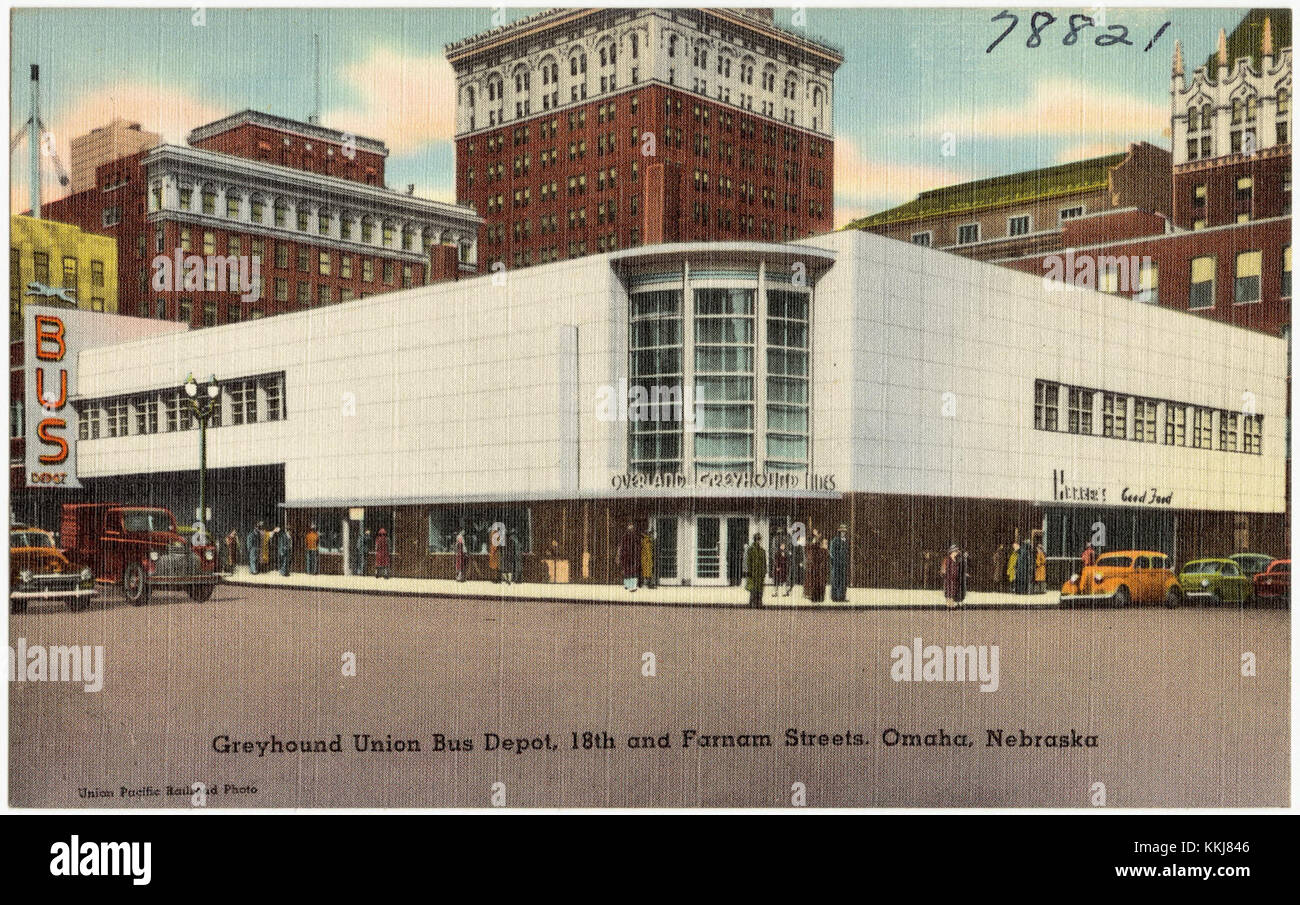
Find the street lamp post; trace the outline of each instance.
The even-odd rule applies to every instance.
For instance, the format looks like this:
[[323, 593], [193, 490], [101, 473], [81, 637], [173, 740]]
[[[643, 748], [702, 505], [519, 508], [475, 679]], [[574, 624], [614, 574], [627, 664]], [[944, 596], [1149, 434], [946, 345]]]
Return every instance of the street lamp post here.
[[187, 378], [183, 386], [187, 401], [199, 420], [200, 432], [199, 497], [198, 520], [206, 535], [207, 505], [206, 507], [206, 429], [209, 421], [215, 413], [220, 393], [220, 387], [215, 376], [211, 376], [208, 382], [202, 385], [198, 384], [191, 372]]

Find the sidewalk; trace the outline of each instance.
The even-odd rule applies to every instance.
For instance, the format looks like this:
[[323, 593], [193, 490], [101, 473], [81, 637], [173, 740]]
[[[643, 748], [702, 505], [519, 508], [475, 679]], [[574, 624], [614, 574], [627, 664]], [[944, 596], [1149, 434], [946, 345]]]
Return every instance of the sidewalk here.
[[[447, 579], [377, 578], [367, 576], [291, 574], [287, 579], [276, 572], [251, 575], [242, 567], [226, 580], [227, 584], [355, 593], [554, 601], [562, 602], [672, 606], [697, 606], [748, 607], [748, 592], [738, 587], [669, 586], [628, 592], [619, 584], [552, 584], [538, 583], [500, 584], [482, 580], [459, 582]], [[815, 603], [806, 601], [797, 587], [790, 596], [777, 596], [770, 587], [764, 595], [764, 607], [800, 609], [946, 609], [941, 591], [849, 588], [846, 602], [829, 602]], [[1034, 609], [1058, 607], [1059, 593], [1020, 596], [989, 592], [972, 592], [960, 607], [964, 609]]]

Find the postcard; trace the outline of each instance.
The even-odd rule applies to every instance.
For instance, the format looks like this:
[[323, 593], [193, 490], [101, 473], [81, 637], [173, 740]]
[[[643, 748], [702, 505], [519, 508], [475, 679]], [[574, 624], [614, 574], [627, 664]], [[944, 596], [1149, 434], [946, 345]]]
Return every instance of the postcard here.
[[27, 809], [601, 808], [1285, 808], [1290, 788], [1291, 11], [1242, 7], [251, 7], [18, 8], [10, 16], [9, 807]]

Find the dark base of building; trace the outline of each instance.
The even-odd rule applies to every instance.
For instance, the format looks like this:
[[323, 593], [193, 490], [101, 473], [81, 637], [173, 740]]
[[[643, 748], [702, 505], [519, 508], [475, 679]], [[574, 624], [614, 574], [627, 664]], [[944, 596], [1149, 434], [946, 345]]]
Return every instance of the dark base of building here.
[[[838, 499], [753, 498], [589, 499], [491, 504], [411, 505], [338, 509], [285, 509], [295, 540], [294, 571], [305, 571], [304, 537], [313, 523], [321, 534], [318, 572], [331, 575], [358, 571], [356, 534], [369, 531], [363, 574], [374, 575], [374, 538], [382, 527], [391, 544], [394, 577], [456, 579], [454, 544], [457, 531], [466, 532], [466, 579], [495, 580], [506, 570], [519, 582], [621, 583], [620, 544], [630, 522], [638, 533], [653, 531], [656, 580], [665, 585], [737, 585], [743, 581], [744, 550], [758, 532], [771, 561], [772, 543], [800, 525], [809, 539], [815, 530], [828, 540], [843, 523], [851, 540], [850, 587], [941, 588], [941, 561], [953, 542], [967, 552], [970, 590], [1006, 590], [1005, 559], [1015, 541], [1043, 544], [1047, 559], [1044, 582], [1049, 590], [1059, 588], [1077, 568], [1079, 554], [1101, 527], [1104, 539], [1098, 550], [1146, 549], [1167, 553], [1175, 562], [1247, 551], [1286, 555], [1286, 528], [1283, 514], [1231, 513], [1145, 508], [1040, 505], [1015, 501], [849, 493]], [[521, 561], [516, 567], [508, 552], [492, 561], [485, 550], [494, 525], [516, 539]]]

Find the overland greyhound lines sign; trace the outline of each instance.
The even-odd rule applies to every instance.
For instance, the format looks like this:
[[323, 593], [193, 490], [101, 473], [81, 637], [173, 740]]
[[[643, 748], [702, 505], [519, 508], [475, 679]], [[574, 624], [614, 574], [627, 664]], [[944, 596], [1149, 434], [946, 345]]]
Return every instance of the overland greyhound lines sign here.
[[78, 413], [69, 400], [76, 387], [77, 361], [80, 348], [80, 332], [74, 325], [78, 320], [76, 309], [47, 308], [31, 305], [26, 308], [24, 321], [25, 379], [25, 482], [28, 487], [81, 488], [77, 479], [76, 456], [78, 430]]

